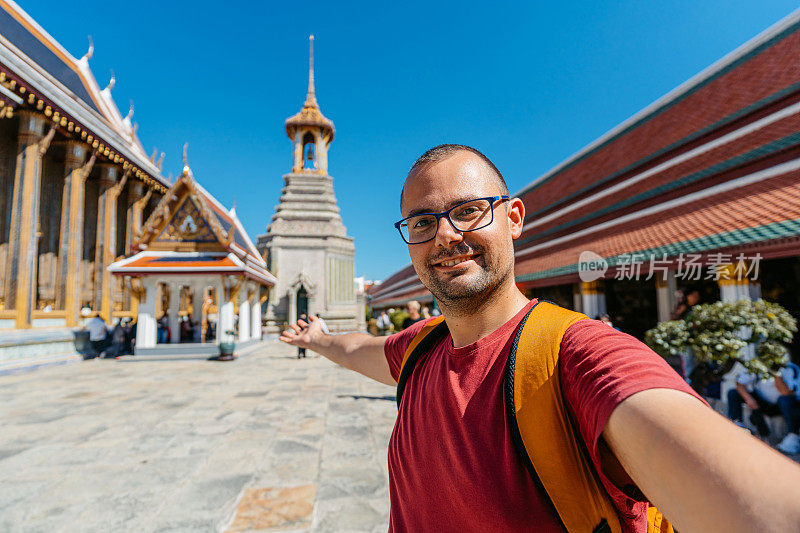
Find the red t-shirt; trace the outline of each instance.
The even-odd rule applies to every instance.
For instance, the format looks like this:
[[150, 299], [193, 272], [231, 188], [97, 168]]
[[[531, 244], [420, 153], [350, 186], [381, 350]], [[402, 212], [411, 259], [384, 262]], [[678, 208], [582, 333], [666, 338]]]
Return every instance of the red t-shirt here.
[[[455, 349], [449, 335], [418, 363], [405, 388], [402, 405], [389, 443], [389, 469], [391, 510], [389, 531], [430, 531], [445, 532], [564, 531], [546, 495], [539, 490], [517, 454], [508, 427], [503, 392], [504, 371], [514, 333], [525, 313], [536, 303], [535, 299], [508, 322], [489, 335], [467, 346]], [[671, 388], [697, 396], [664, 360], [639, 341], [597, 320], [582, 320], [567, 329], [561, 345], [559, 370], [563, 393], [578, 422], [581, 433], [602, 480], [617, 507], [625, 531], [646, 531], [646, 502], [632, 484], [617, 488], [601, 470], [598, 440], [613, 409], [631, 394], [653, 388]], [[386, 340], [385, 353], [393, 378], [398, 378], [403, 355], [410, 341], [428, 321], [422, 321]]]

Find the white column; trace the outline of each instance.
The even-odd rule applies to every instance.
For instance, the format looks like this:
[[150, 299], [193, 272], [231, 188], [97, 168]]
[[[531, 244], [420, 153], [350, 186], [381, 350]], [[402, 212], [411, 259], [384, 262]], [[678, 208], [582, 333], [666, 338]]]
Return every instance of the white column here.
[[150, 278], [143, 277], [144, 298], [139, 304], [138, 312], [135, 350], [142, 348], [152, 348], [156, 346], [156, 323], [155, 314], [157, 293], [155, 281]]
[[219, 342], [235, 342], [235, 336], [226, 333], [234, 329], [234, 306], [233, 302], [228, 300], [224, 287], [220, 286], [220, 293], [219, 319], [218, 330], [218, 336]]
[[[744, 272], [740, 274], [736, 272], [735, 265], [729, 264], [724, 267], [724, 273], [723, 278], [728, 278], [718, 280], [718, 284], [720, 288], [720, 299], [724, 302], [735, 302], [741, 300], [751, 300], [753, 293], [760, 295], [760, 286], [754, 289]], [[742, 353], [743, 358], [750, 359], [756, 357], [755, 348], [754, 344], [749, 344], [743, 348]], [[744, 338], [749, 338], [752, 334], [752, 329], [742, 326], [740, 335]], [[729, 372], [724, 378], [731, 380], [733, 372]]]
[[252, 298], [251, 321], [252, 330], [251, 335], [253, 339], [260, 340], [262, 334], [261, 330], [262, 326], [262, 315], [261, 304], [259, 298], [259, 291], [256, 290]]
[[243, 286], [239, 293], [238, 299], [239, 301], [239, 311], [238, 338], [239, 342], [244, 342], [250, 339], [250, 310], [249, 301], [247, 298], [247, 287]]
[[173, 282], [169, 282], [170, 300], [169, 304], [168, 317], [170, 332], [170, 343], [179, 343], [180, 341], [179, 313], [180, 307], [180, 284]]
[[593, 282], [581, 282], [581, 288], [582, 312], [590, 318], [598, 318], [607, 313], [605, 295], [603, 291], [603, 287], [598, 280]]
[[720, 288], [721, 300], [725, 302], [734, 302], [740, 300], [751, 300], [750, 291], [750, 285], [746, 280], [740, 283], [720, 284]]
[[297, 319], [297, 298], [296, 291], [290, 289], [287, 294], [289, 302], [289, 312], [287, 316], [287, 321], [290, 325], [295, 323]]
[[655, 275], [656, 284], [657, 308], [659, 322], [670, 321], [672, 311], [675, 307], [677, 302], [675, 300], [676, 285], [674, 272], [668, 271], [664, 280], [661, 273]]

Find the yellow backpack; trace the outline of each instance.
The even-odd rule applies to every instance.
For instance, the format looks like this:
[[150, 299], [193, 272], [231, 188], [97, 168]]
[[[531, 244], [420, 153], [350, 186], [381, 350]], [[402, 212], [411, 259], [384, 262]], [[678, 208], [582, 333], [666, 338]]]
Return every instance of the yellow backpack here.
[[[508, 419], [513, 442], [532, 478], [548, 496], [563, 526], [570, 533], [618, 533], [622, 529], [616, 509], [601, 482], [575, 425], [564, 404], [558, 372], [558, 362], [561, 342], [567, 327], [587, 316], [541, 300], [524, 316], [514, 338], [505, 371], [504, 394], [507, 412], [514, 414]], [[448, 332], [444, 317], [437, 317], [427, 323], [412, 340], [403, 357], [397, 390], [397, 404], [399, 408], [404, 388], [416, 365]], [[648, 533], [673, 533], [673, 527], [654, 506], [648, 508]]]

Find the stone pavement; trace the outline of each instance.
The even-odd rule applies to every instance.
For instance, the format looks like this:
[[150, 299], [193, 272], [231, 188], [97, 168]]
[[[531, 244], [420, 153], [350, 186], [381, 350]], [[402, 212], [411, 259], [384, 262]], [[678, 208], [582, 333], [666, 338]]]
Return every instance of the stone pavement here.
[[310, 352], [308, 359], [296, 360], [294, 348], [268, 341], [233, 363], [196, 360], [93, 360], [0, 377], [0, 531], [281, 531], [386, 531], [388, 525], [387, 444], [396, 413], [393, 389], [344, 370]]

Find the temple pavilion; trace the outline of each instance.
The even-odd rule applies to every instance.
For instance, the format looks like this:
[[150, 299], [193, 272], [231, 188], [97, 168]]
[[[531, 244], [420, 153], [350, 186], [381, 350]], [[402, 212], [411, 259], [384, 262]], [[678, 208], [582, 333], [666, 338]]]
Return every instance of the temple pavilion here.
[[240, 345], [261, 340], [261, 308], [277, 278], [268, 271], [265, 262], [243, 228], [233, 209], [228, 210], [196, 182], [189, 166], [185, 164], [182, 175], [164, 196], [144, 225], [140, 238], [133, 245], [134, 255], [113, 263], [107, 269], [113, 275], [124, 279], [131, 292], [137, 321], [135, 354], [157, 353], [157, 340], [173, 344], [181, 342], [215, 344], [233, 341]]

